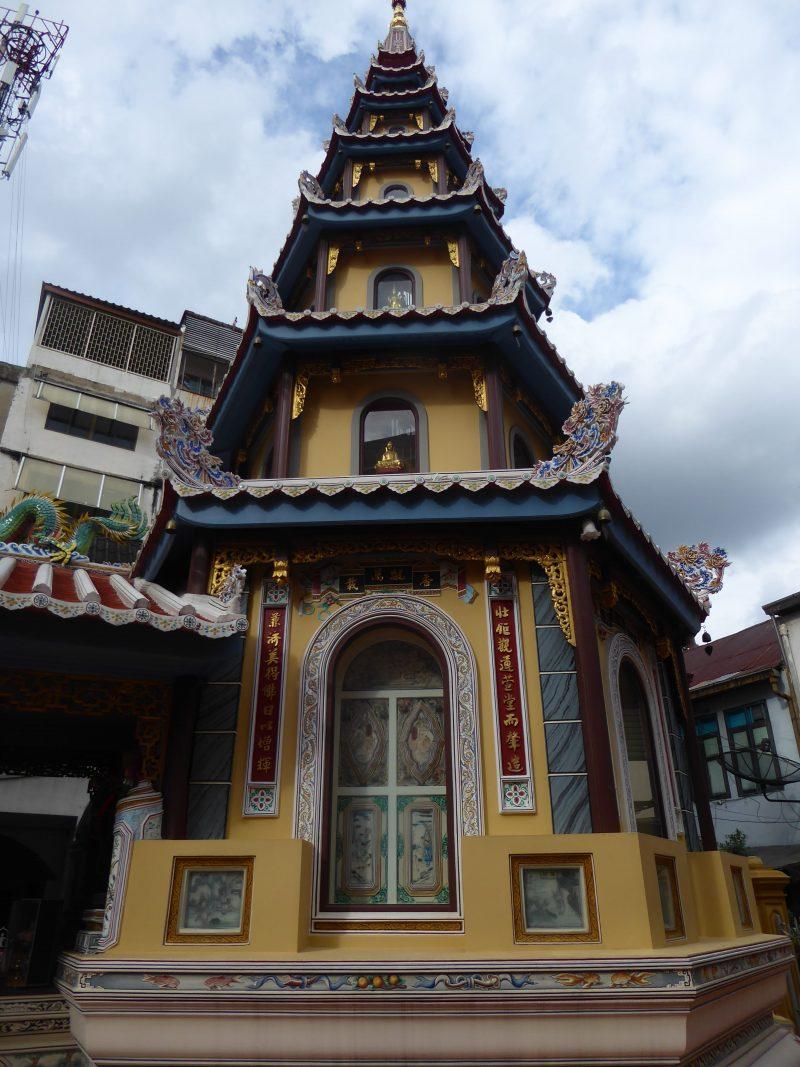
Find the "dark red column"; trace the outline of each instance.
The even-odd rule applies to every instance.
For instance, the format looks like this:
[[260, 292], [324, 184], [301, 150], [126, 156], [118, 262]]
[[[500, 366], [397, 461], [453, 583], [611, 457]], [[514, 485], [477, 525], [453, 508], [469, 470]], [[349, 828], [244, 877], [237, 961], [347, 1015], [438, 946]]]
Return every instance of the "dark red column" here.
[[208, 590], [208, 577], [210, 562], [210, 552], [208, 539], [202, 536], [198, 536], [193, 546], [190, 559], [189, 574], [187, 584], [187, 594], [205, 594]]
[[591, 590], [585, 550], [582, 545], [574, 544], [567, 547], [567, 563], [576, 647], [576, 661], [591, 814], [593, 832], [620, 833], [620, 825], [606, 712]]
[[273, 448], [273, 464], [272, 477], [278, 479], [288, 477], [292, 403], [294, 383], [294, 375], [289, 367], [284, 367], [279, 374], [278, 383], [275, 419], [275, 432]]
[[487, 427], [489, 470], [504, 470], [507, 466], [503, 417], [503, 396], [502, 385], [497, 368], [493, 366], [486, 368], [485, 376], [487, 407]]
[[458, 238], [459, 272], [459, 294], [461, 302], [471, 303], [472, 295], [472, 275], [471, 250], [467, 236], [462, 236]]
[[314, 297], [314, 307], [316, 311], [325, 311], [327, 300], [327, 276], [329, 245], [327, 240], [320, 240], [318, 248]]

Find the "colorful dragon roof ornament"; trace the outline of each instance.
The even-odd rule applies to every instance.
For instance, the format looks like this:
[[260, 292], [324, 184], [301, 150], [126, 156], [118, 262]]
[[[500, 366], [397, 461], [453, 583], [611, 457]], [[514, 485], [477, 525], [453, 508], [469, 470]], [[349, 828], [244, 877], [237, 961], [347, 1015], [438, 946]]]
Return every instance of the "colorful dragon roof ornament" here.
[[702, 541], [695, 545], [680, 545], [678, 549], [667, 554], [667, 559], [671, 567], [689, 589], [698, 594], [707, 606], [710, 602], [710, 595], [718, 593], [722, 590], [725, 570], [730, 566], [731, 562], [725, 549], [719, 547], [712, 549], [708, 542]]
[[[8, 512], [0, 518], [0, 551], [7, 554], [32, 557], [53, 563], [87, 562], [90, 548], [95, 537], [99, 534], [116, 541], [134, 541], [142, 539], [147, 529], [145, 518], [134, 497], [111, 505], [109, 516], [83, 516], [75, 522], [68, 520], [62, 503], [46, 494], [32, 494], [24, 497], [12, 506]], [[24, 542], [12, 541], [13, 536], [23, 532]]]
[[156, 443], [157, 453], [180, 484], [203, 490], [213, 489], [234, 491], [238, 488], [240, 480], [236, 475], [222, 470], [222, 460], [210, 454], [209, 449], [213, 442], [213, 436], [206, 426], [203, 412], [190, 409], [180, 401], [164, 396], [157, 401], [152, 413], [159, 427], [159, 433]]
[[491, 487], [511, 491], [527, 486], [547, 491], [563, 483], [590, 484], [606, 470], [610, 454], [616, 442], [618, 421], [624, 405], [623, 388], [618, 382], [590, 387], [582, 399], [575, 403], [562, 429], [566, 440], [554, 448], [552, 457], [526, 470], [493, 471], [328, 478], [243, 481], [236, 475], [221, 470], [221, 461], [207, 452], [214, 440], [199, 414], [188, 412], [180, 401], [162, 397], [154, 413], [161, 428], [157, 450], [167, 464], [172, 484], [179, 496], [195, 496], [207, 493], [226, 500], [240, 492], [260, 499], [277, 492], [295, 499], [309, 491], [332, 497], [346, 490], [365, 496], [383, 488], [401, 495], [420, 488], [437, 494], [452, 488], [474, 493]]

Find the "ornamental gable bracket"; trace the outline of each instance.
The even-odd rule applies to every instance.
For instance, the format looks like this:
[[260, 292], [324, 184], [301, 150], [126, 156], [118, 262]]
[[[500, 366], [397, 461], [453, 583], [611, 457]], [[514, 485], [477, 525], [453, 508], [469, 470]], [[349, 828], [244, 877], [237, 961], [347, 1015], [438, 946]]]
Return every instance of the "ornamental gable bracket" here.
[[156, 451], [168, 469], [173, 485], [193, 488], [237, 491], [240, 483], [238, 475], [222, 470], [222, 461], [208, 451], [213, 442], [213, 437], [205, 422], [204, 413], [191, 410], [179, 400], [164, 396], [159, 399], [152, 412], [159, 431], [156, 443]]

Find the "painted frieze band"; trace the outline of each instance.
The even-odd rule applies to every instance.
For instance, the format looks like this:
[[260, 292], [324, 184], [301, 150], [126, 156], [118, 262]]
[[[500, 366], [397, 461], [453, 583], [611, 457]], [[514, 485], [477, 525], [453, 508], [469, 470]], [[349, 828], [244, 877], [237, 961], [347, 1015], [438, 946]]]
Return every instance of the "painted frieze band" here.
[[519, 617], [515, 577], [505, 573], [495, 582], [488, 584], [488, 611], [494, 699], [496, 741], [499, 767], [500, 807], [501, 812], [535, 812], [535, 803], [524, 680], [519, 643]]
[[251, 724], [251, 731], [248, 758], [248, 775], [245, 792], [244, 811], [245, 816], [277, 816], [279, 804], [280, 742], [287, 655], [290, 593], [288, 587], [268, 579], [264, 584]]

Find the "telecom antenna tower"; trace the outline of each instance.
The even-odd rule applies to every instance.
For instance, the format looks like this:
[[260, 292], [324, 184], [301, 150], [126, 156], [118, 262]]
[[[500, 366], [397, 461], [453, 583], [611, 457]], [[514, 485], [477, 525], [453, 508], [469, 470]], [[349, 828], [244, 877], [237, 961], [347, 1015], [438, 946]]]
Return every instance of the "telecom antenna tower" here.
[[37, 10], [29, 15], [29, 4], [23, 3], [15, 10], [0, 6], [0, 178], [10, 177], [28, 138], [27, 127], [40, 98], [43, 81], [51, 77], [68, 32], [66, 24], [42, 18]]

